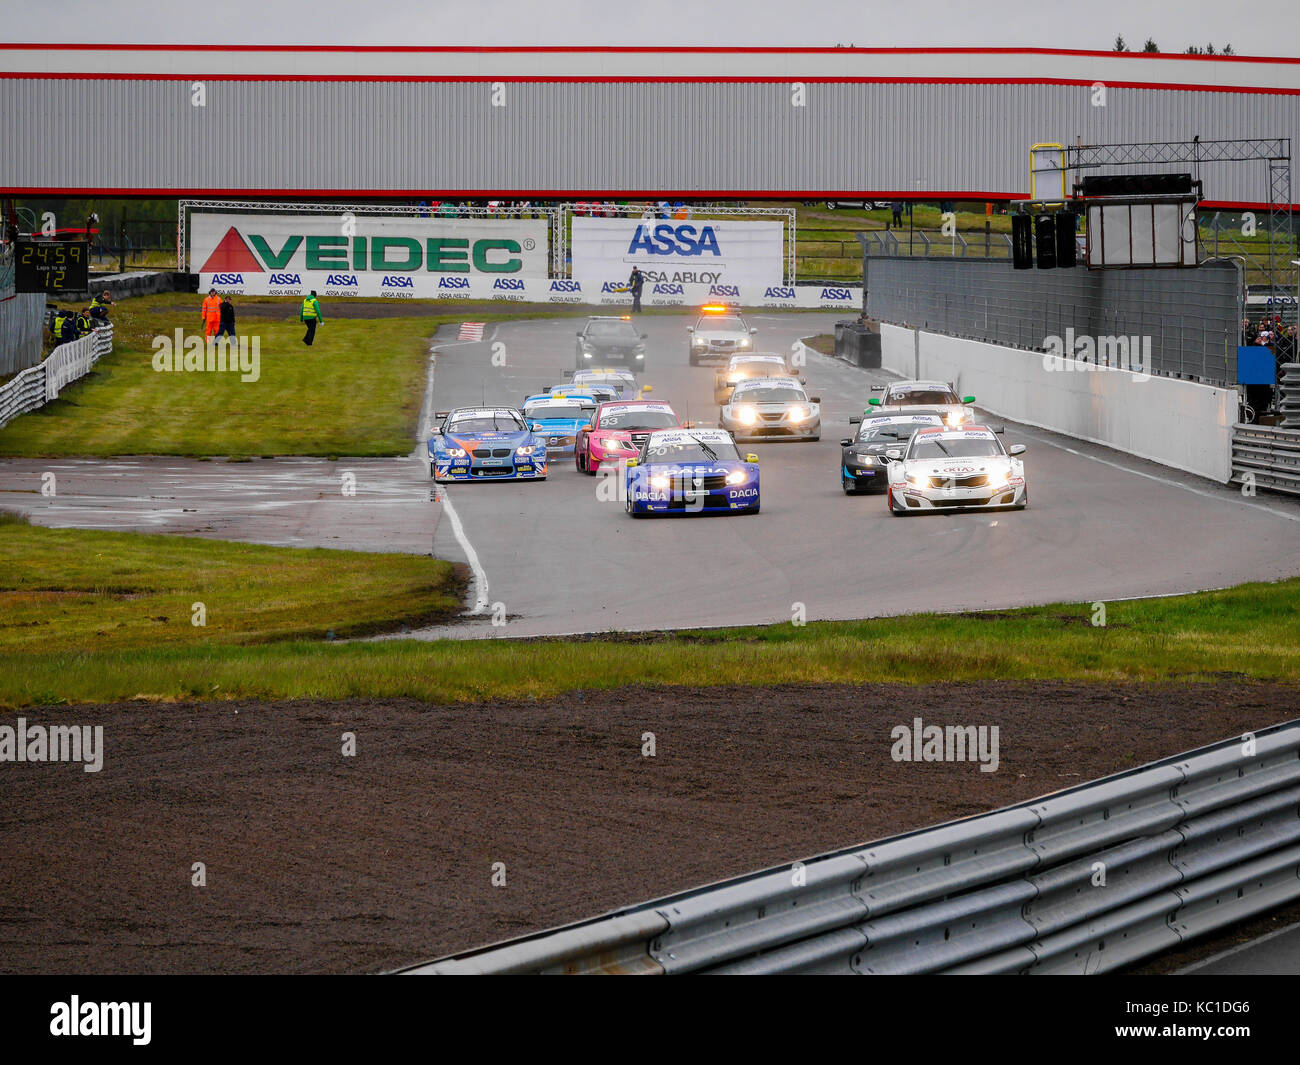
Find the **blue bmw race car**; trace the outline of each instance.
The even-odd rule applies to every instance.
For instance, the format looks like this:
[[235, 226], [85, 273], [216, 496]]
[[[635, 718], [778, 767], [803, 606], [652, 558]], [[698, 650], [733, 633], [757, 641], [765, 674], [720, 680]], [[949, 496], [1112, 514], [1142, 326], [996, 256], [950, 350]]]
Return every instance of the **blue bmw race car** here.
[[759, 513], [760, 504], [758, 457], [750, 453], [741, 458], [729, 433], [719, 429], [691, 429], [677, 428], [651, 433], [636, 458], [627, 459], [626, 488], [626, 511], [635, 517], [650, 515], [679, 515], [718, 513]]
[[532, 431], [519, 409], [493, 407], [466, 407], [435, 415], [440, 419], [428, 443], [431, 476], [439, 483], [459, 481], [545, 479], [548, 471], [547, 449], [543, 438]]
[[597, 409], [597, 402], [592, 394], [571, 390], [562, 395], [545, 394], [528, 397], [524, 402], [523, 413], [529, 425], [545, 442], [548, 454], [552, 456], [573, 456], [577, 431], [590, 423]]

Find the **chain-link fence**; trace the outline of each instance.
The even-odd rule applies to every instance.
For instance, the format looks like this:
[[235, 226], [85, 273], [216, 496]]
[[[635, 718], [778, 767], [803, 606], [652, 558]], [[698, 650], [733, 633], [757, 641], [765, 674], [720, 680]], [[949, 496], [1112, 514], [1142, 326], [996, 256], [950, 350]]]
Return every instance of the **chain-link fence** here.
[[1146, 372], [1223, 384], [1236, 383], [1236, 350], [1241, 336], [1243, 286], [1239, 264], [1229, 260], [1206, 263], [1197, 270], [1165, 269], [1110, 271], [1084, 269], [1014, 270], [1007, 260], [972, 258], [929, 258], [873, 255], [863, 256], [865, 314], [872, 319], [1031, 350], [1059, 350], [1068, 358], [1082, 352], [1113, 349], [1112, 338], [1127, 338], [1127, 351], [1141, 350]]

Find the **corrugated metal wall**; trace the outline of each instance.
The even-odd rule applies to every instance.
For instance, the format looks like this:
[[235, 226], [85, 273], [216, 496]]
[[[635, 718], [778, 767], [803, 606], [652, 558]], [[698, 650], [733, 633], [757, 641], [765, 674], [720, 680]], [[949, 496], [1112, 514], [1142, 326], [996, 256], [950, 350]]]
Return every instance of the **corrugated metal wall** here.
[[[1106, 142], [1291, 136], [1300, 130], [1300, 97], [1292, 94], [1108, 88], [1105, 107], [1094, 107], [1089, 86], [1013, 84], [808, 83], [806, 107], [793, 107], [787, 82], [506, 82], [506, 106], [494, 108], [492, 82], [206, 80], [206, 107], [193, 107], [189, 80], [42, 79], [0, 78], [0, 140], [6, 147], [0, 190], [174, 190], [181, 193], [578, 192], [972, 194], [1027, 194], [1028, 147], [1034, 142]], [[1205, 197], [1218, 202], [1267, 202], [1265, 164], [1217, 164], [1204, 168]]]
[[1167, 269], [1108, 271], [1085, 268], [1016, 271], [1008, 260], [868, 256], [866, 260], [865, 310], [870, 317], [890, 323], [1033, 350], [1043, 350], [1050, 336], [1066, 341], [1068, 328], [1078, 337], [1148, 337], [1152, 354], [1146, 371], [1222, 383], [1236, 382], [1236, 349], [1240, 338], [1242, 281], [1238, 266], [1230, 261], [1210, 262], [1195, 270]]
[[46, 297], [39, 294], [19, 294], [0, 300], [0, 377], [11, 375], [39, 363], [41, 358]]

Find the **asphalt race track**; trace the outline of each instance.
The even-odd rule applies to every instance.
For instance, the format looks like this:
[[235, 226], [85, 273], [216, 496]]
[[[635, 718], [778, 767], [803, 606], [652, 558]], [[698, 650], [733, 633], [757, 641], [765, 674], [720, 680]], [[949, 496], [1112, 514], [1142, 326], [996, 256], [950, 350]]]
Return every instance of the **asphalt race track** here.
[[[467, 620], [415, 635], [507, 637], [615, 630], [642, 630], [790, 621], [801, 608], [808, 620], [852, 618], [931, 610], [997, 609], [1054, 601], [1100, 601], [1192, 591], [1299, 573], [1300, 506], [1276, 497], [1243, 498], [1237, 491], [1054, 434], [1008, 424], [1005, 442], [1025, 442], [1031, 504], [1027, 511], [891, 517], [880, 495], [845, 497], [838, 482], [839, 441], [886, 373], [863, 371], [811, 351], [806, 371], [811, 394], [822, 397], [822, 440], [746, 445], [761, 458], [762, 511], [759, 515], [632, 520], [603, 480], [578, 473], [570, 460], [554, 463], [547, 482], [432, 486], [423, 441], [408, 459], [284, 459], [237, 463], [151, 458], [113, 460], [11, 460], [0, 463], [0, 501], [47, 525], [177, 532], [277, 544], [418, 552], [470, 563], [476, 573]], [[438, 338], [425, 412], [481, 402], [516, 405], [573, 367], [574, 318], [489, 326], [481, 343]], [[713, 368], [687, 365], [685, 315], [640, 318], [649, 339], [644, 383], [696, 424], [714, 424]], [[800, 337], [832, 331], [834, 316], [825, 314], [755, 315], [757, 349], [788, 353]], [[55, 497], [39, 494], [45, 470], [58, 477]], [[354, 496], [340, 489], [347, 471], [357, 479]]]

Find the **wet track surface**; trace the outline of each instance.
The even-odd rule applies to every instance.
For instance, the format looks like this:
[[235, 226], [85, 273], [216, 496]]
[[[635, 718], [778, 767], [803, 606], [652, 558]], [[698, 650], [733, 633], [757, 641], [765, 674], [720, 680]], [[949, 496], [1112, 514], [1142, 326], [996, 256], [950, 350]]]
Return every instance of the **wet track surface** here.
[[[602, 480], [578, 473], [570, 460], [557, 460], [547, 482], [431, 486], [423, 443], [410, 458], [351, 460], [284, 459], [237, 463], [161, 459], [0, 461], [0, 505], [28, 512], [38, 524], [180, 532], [277, 544], [417, 552], [478, 564], [470, 606], [478, 615], [421, 635], [500, 637], [789, 621], [801, 608], [808, 620], [866, 617], [927, 610], [995, 609], [1061, 600], [1090, 602], [1189, 591], [1294, 574], [1300, 539], [1300, 506], [1281, 498], [1244, 499], [1239, 492], [1045, 431], [1008, 425], [1005, 443], [1025, 442], [1031, 505], [1027, 511], [891, 517], [880, 495], [845, 497], [838, 484], [839, 441], [887, 372], [859, 370], [811, 351], [806, 369], [811, 394], [822, 397], [822, 440], [743, 445], [761, 458], [762, 511], [759, 515], [632, 520]], [[490, 326], [479, 344], [439, 339], [427, 405], [433, 409], [483, 402], [516, 405], [573, 367], [575, 321], [558, 319]], [[685, 349], [687, 317], [654, 317], [638, 322], [650, 338], [643, 382], [696, 424], [714, 424], [713, 367], [689, 367]], [[755, 315], [757, 349], [788, 353], [799, 337], [832, 331], [835, 315]], [[41, 496], [41, 475], [48, 470], [57, 477], [57, 495]], [[346, 473], [355, 475], [355, 495], [345, 495]]]

